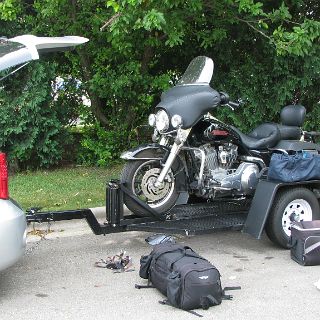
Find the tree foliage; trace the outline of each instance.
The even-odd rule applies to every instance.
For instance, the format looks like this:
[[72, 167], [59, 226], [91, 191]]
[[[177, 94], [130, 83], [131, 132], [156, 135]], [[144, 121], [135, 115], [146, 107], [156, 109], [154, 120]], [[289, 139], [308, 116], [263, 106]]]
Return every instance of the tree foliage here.
[[316, 129], [319, 118], [319, 67], [320, 5], [317, 0], [265, 0], [261, 1], [249, 0], [54, 0], [7, 0], [0, 2], [1, 16], [0, 24], [10, 34], [23, 31], [39, 35], [51, 35], [74, 34], [88, 37], [90, 42], [77, 50], [77, 54], [71, 53], [59, 58], [57, 72], [61, 76], [79, 80], [82, 85], [79, 89], [87, 93], [91, 101], [91, 107], [79, 109], [80, 115], [86, 122], [81, 159], [86, 162], [105, 164], [117, 157], [120, 151], [133, 144], [134, 128], [144, 122], [147, 116], [159, 99], [161, 92], [173, 84], [187, 66], [191, 59], [198, 55], [206, 55], [214, 59], [215, 65], [212, 87], [226, 91], [234, 98], [241, 97], [248, 102], [239, 112], [233, 113], [222, 108], [215, 111], [215, 115], [232, 123], [247, 131], [261, 121], [278, 121], [279, 110], [286, 104], [301, 103], [308, 108], [308, 128]]
[[67, 138], [67, 134], [62, 125], [66, 123], [70, 117], [70, 114], [66, 115], [59, 105], [52, 101], [52, 90], [50, 78], [54, 78], [55, 70], [55, 65], [47, 63], [36, 63], [26, 72], [22, 72], [9, 79], [0, 92], [0, 125], [1, 129], [0, 142], [0, 149], [8, 153], [11, 161], [16, 165], [16, 169], [43, 166], [47, 167], [57, 163], [61, 158], [64, 143]]

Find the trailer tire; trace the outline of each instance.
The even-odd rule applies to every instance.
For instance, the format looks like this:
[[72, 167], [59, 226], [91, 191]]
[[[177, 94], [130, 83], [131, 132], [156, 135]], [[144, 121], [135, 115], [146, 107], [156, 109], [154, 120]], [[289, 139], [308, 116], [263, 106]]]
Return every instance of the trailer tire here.
[[280, 190], [273, 201], [273, 205], [267, 220], [265, 229], [269, 239], [277, 245], [286, 249], [289, 249], [289, 240], [291, 232], [290, 229], [290, 221], [306, 221], [318, 219], [320, 218], [320, 209], [318, 200], [312, 191], [303, 187], [299, 187], [297, 188]]

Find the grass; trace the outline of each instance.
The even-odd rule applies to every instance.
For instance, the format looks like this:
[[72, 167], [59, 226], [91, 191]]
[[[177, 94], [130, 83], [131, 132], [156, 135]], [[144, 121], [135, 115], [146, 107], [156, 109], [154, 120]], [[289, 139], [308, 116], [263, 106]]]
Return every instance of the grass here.
[[40, 207], [44, 210], [60, 210], [84, 208], [100, 206], [105, 206], [105, 188], [106, 182], [113, 178], [118, 178], [121, 170], [121, 165], [116, 165], [109, 168], [102, 168], [80, 167], [21, 173], [9, 177], [9, 184], [10, 196], [14, 199], [25, 209], [32, 207]]

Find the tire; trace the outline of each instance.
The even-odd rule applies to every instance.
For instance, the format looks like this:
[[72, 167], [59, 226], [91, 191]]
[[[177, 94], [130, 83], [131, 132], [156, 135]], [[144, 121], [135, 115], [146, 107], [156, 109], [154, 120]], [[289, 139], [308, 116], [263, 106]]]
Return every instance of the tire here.
[[320, 216], [318, 200], [312, 191], [306, 188], [299, 187], [292, 189], [280, 191], [276, 196], [266, 224], [266, 228], [265, 228], [267, 235], [272, 242], [279, 246], [288, 249], [290, 245], [288, 244], [291, 232], [290, 229], [291, 221], [308, 221], [318, 219]]
[[[162, 188], [156, 189], [149, 183], [155, 180], [162, 168], [158, 160], [136, 160], [134, 161], [130, 161], [126, 163], [122, 171], [120, 181], [135, 195], [159, 213], [164, 213], [174, 206], [178, 197], [177, 187], [174, 175], [172, 169], [168, 172]], [[128, 196], [124, 194], [124, 202], [130, 211], [139, 216], [150, 216], [149, 212], [140, 206], [132, 199]]]

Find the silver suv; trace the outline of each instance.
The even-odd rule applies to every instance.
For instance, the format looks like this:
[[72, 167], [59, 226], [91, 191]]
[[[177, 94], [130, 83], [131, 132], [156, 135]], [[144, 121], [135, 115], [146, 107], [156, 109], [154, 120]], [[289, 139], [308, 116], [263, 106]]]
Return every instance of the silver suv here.
[[[0, 152], [0, 271], [1, 271], [12, 265], [22, 257], [25, 251], [26, 243], [26, 220], [25, 215], [19, 204], [9, 198], [8, 185], [8, 177], [6, 159], [5, 154]], [[88, 41], [86, 38], [73, 36], [59, 37], [38, 37], [31, 35], [23, 35], [10, 39], [0, 38], [0, 72], [8, 68], [16, 67], [16, 69], [8, 73], [1, 78], [0, 75], [0, 81], [21, 68], [32, 60], [39, 60], [39, 53], [65, 50]], [[4, 89], [0, 85], [0, 90]]]

